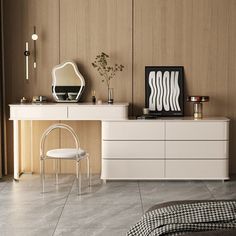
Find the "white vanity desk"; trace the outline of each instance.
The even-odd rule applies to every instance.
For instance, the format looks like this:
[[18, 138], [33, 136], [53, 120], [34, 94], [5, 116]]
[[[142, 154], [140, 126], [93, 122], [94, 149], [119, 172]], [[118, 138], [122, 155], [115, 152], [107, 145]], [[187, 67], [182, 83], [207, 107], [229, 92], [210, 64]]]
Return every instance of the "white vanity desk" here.
[[59, 103], [46, 104], [26, 104], [10, 105], [10, 118], [14, 123], [14, 178], [19, 180], [19, 142], [18, 137], [19, 133], [18, 120], [98, 120], [102, 121], [102, 168], [101, 179], [105, 180], [114, 179], [123, 179], [127, 180], [134, 179], [219, 179], [223, 180], [229, 178], [228, 163], [229, 123], [229, 118], [217, 117], [205, 118], [201, 120], [195, 120], [191, 117], [175, 118], [160, 118], [156, 120], [128, 120], [128, 103], [108, 105], [109, 104], [96, 105], [83, 103], [79, 104]]
[[96, 105], [89, 103], [47, 103], [43, 104], [10, 104], [10, 120], [13, 120], [13, 124], [14, 152], [14, 179], [18, 180], [20, 175], [19, 166], [19, 129], [18, 124], [20, 120], [83, 120], [102, 120], [100, 121], [109, 120], [114, 120], [118, 121], [120, 120], [124, 120], [128, 118], [128, 103], [116, 103], [111, 105], [107, 104]]

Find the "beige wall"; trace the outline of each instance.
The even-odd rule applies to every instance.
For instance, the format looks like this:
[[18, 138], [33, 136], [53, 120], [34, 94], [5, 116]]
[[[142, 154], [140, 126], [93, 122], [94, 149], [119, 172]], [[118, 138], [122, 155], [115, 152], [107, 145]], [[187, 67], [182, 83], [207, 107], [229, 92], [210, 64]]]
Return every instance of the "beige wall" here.
[[[87, 85], [82, 101], [90, 101], [91, 90], [95, 88], [98, 98], [106, 99], [106, 87], [100, 81], [91, 64], [95, 56], [102, 51], [109, 53], [114, 61], [125, 65], [125, 70], [114, 79], [115, 101], [127, 101], [131, 103], [130, 115], [137, 115], [144, 105], [144, 65], [183, 65], [185, 69], [185, 88], [186, 94], [210, 95], [211, 101], [203, 107], [207, 115], [228, 116], [232, 119], [230, 133], [230, 171], [236, 173], [235, 147], [236, 137], [236, 97], [235, 93], [236, 85], [236, 0], [230, 0], [72, 0], [4, 0], [4, 5], [6, 66], [7, 104], [17, 102], [23, 96], [30, 98], [34, 95], [46, 95], [51, 97], [51, 70], [53, 66], [67, 59], [72, 59], [76, 61], [81, 72], [85, 77]], [[100, 133], [100, 122], [69, 122], [78, 132], [81, 137], [82, 145], [86, 147], [91, 154], [93, 171], [97, 174], [100, 170], [100, 156], [101, 152]], [[37, 51], [38, 69], [32, 72], [28, 83], [24, 78], [24, 44], [27, 39], [32, 44], [30, 37], [32, 33], [33, 25], [36, 25], [39, 36], [37, 43]], [[30, 153], [33, 153], [34, 167], [37, 172], [38, 154], [38, 142], [42, 131], [52, 122], [33, 122], [33, 151], [30, 151], [29, 141], [22, 138], [21, 154], [30, 160]], [[8, 121], [8, 162], [9, 172], [12, 172], [12, 124]], [[57, 133], [50, 146], [62, 146], [65, 134]], [[29, 137], [30, 123], [22, 122], [22, 136]], [[186, 103], [186, 115], [192, 114], [190, 105]], [[69, 172], [74, 168], [67, 163], [63, 170]], [[26, 170], [31, 162], [27, 161]], [[68, 139], [64, 145], [68, 145]]]

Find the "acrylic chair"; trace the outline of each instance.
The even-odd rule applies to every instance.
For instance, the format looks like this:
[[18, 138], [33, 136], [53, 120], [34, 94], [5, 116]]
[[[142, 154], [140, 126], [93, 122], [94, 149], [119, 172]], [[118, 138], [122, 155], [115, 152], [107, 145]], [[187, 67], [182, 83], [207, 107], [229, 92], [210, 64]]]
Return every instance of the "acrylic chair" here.
[[[44, 194], [45, 186], [45, 160], [50, 159], [54, 159], [55, 161], [56, 178], [56, 182], [58, 185], [58, 161], [63, 159], [66, 160], [75, 160], [76, 162], [76, 181], [78, 189], [78, 192], [80, 195], [81, 191], [81, 174], [79, 170], [81, 160], [86, 159], [87, 169], [87, 175], [89, 186], [91, 182], [90, 177], [90, 168], [89, 155], [87, 152], [80, 148], [80, 145], [78, 137], [74, 130], [68, 125], [60, 123], [59, 124], [55, 124], [46, 129], [41, 138], [40, 145], [40, 171], [42, 187], [42, 191]], [[64, 129], [68, 131], [72, 136], [74, 140], [75, 144], [75, 148], [64, 148], [48, 150], [45, 154], [45, 142], [48, 136], [51, 132], [55, 130], [56, 129]]]

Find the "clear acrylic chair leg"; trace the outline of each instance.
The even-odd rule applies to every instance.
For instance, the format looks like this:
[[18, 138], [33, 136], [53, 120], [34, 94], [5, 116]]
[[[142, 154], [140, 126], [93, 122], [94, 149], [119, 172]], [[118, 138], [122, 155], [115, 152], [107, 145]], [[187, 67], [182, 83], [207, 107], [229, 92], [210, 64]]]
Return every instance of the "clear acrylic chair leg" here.
[[81, 161], [76, 161], [76, 181], [78, 192], [78, 194], [81, 194], [81, 176], [80, 171], [79, 168], [80, 170], [79, 166], [80, 168], [80, 163], [79, 162]]
[[41, 179], [42, 193], [46, 192], [45, 191], [45, 165], [44, 161], [45, 163], [44, 159], [41, 159], [40, 162], [40, 171]]
[[90, 169], [90, 165], [89, 154], [86, 158], [87, 170], [87, 180], [89, 181], [88, 184], [90, 187], [91, 185], [91, 176]]
[[55, 171], [56, 185], [60, 184], [59, 183], [59, 160], [57, 159], [54, 160], [55, 166]]

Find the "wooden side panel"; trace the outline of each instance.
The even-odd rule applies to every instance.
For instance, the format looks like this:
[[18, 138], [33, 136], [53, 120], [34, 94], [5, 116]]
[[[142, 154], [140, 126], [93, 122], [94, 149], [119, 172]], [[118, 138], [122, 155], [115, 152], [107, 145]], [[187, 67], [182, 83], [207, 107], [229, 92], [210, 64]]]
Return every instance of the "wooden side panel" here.
[[21, 171], [27, 172], [28, 173], [32, 171], [31, 168], [32, 161], [31, 157], [33, 148], [32, 146], [31, 139], [31, 121], [21, 121], [20, 124], [20, 155], [21, 159], [20, 166]]

